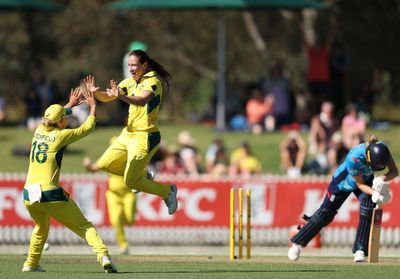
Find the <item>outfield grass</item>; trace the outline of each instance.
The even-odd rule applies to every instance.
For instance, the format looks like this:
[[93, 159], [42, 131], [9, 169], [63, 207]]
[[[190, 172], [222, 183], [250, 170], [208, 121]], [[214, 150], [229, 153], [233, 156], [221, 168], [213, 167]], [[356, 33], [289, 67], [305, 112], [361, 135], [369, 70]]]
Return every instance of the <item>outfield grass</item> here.
[[[268, 133], [257, 136], [252, 135], [248, 133], [230, 132], [216, 133], [213, 127], [201, 125], [162, 125], [161, 127], [162, 138], [166, 140], [168, 144], [176, 144], [179, 132], [183, 130], [189, 130], [197, 140], [198, 146], [204, 157], [205, 150], [214, 137], [218, 136], [222, 138], [226, 145], [228, 152], [239, 145], [244, 140], [249, 142], [255, 155], [261, 160], [263, 167], [263, 172], [267, 173], [280, 174], [279, 165], [279, 144], [285, 134], [277, 132], [273, 133]], [[87, 137], [69, 146], [63, 160], [62, 170], [64, 173], [77, 172], [83, 172], [81, 165], [82, 158], [86, 155], [96, 159], [102, 154], [107, 147], [112, 136], [117, 135], [121, 132], [122, 127], [97, 127], [95, 131]], [[21, 156], [17, 157], [12, 155], [12, 151], [17, 147], [29, 148], [30, 142], [33, 134], [23, 127], [2, 127], [0, 130], [0, 172], [26, 172], [28, 167], [28, 156]], [[368, 131], [376, 134], [379, 138], [384, 140], [390, 147], [397, 164], [400, 165], [400, 146], [398, 143], [400, 139], [400, 126], [392, 126], [389, 130], [385, 131], [377, 130]], [[303, 138], [306, 139], [308, 135], [303, 133]]]
[[119, 274], [104, 274], [101, 268], [95, 261], [95, 256], [69, 255], [43, 255], [41, 263], [42, 267], [46, 269], [46, 273], [22, 273], [21, 268], [26, 256], [20, 255], [4, 255], [0, 255], [1, 268], [0, 272], [1, 278], [83, 278], [87, 279], [112, 277], [116, 278], [155, 278], [159, 279], [166, 278], [252, 278], [277, 278], [281, 279], [290, 278], [336, 278], [340, 279], [349, 278], [353, 279], [382, 278], [398, 278], [400, 270], [399, 259], [389, 258], [383, 258], [379, 264], [356, 264], [349, 262], [349, 258], [325, 257], [304, 257], [299, 262], [291, 263], [284, 257], [254, 257], [250, 260], [230, 261], [223, 257], [191, 256], [115, 256], [114, 260], [119, 270]]

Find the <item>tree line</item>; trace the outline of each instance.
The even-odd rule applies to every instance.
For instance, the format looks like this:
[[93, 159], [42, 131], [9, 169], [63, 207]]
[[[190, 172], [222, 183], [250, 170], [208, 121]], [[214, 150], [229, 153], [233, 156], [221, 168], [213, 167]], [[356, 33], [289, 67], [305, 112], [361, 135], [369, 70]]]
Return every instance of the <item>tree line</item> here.
[[[59, 100], [64, 99], [71, 88], [79, 83], [79, 78], [87, 74], [95, 75], [100, 85], [106, 87], [109, 79], [122, 80], [122, 58], [133, 39], [145, 42], [148, 47], [148, 53], [162, 63], [173, 75], [172, 91], [165, 98], [163, 105], [163, 119], [173, 121], [190, 118], [194, 114], [200, 114], [211, 107], [216, 89], [217, 71], [217, 22], [222, 16], [226, 23], [226, 57], [228, 90], [233, 87], [261, 80], [267, 73], [267, 68], [281, 60], [295, 87], [305, 87], [305, 62], [299, 29], [302, 21], [302, 12], [298, 10], [201, 10], [110, 10], [106, 8], [107, 0], [52, 0], [65, 5], [65, 9], [54, 11], [24, 10], [0, 10], [0, 94], [5, 97], [8, 109], [18, 107], [34, 81], [34, 76], [40, 73], [53, 82]], [[335, 1], [331, 8], [318, 11], [318, 18], [315, 25], [315, 31], [318, 36], [324, 36], [328, 30], [329, 18], [335, 17], [338, 27], [336, 38], [342, 45], [350, 58], [350, 63], [347, 75], [346, 90], [348, 98], [352, 98], [366, 86], [370, 86], [374, 71], [382, 72], [377, 99], [383, 102], [397, 103], [400, 98], [400, 70], [398, 60], [400, 21], [398, 0], [376, 1]], [[229, 99], [229, 91], [225, 94]]]

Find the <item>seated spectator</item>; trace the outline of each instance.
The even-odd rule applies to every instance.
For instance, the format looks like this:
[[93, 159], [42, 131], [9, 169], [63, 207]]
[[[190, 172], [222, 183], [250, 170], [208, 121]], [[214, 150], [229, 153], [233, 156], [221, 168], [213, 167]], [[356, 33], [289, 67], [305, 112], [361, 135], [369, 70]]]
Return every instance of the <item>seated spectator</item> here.
[[184, 167], [186, 173], [190, 175], [198, 175], [200, 172], [201, 155], [196, 147], [196, 142], [189, 131], [182, 131], [178, 136], [178, 142], [180, 146], [179, 153], [180, 159]]
[[337, 122], [333, 114], [334, 110], [333, 104], [330, 102], [323, 102], [320, 113], [311, 119], [310, 132], [310, 152], [312, 155], [320, 153], [323, 150], [327, 149], [330, 141], [333, 134], [337, 129]]
[[4, 97], [0, 95], [0, 123], [4, 120], [6, 116], [5, 111], [5, 102]]
[[301, 176], [301, 171], [304, 167], [305, 159], [307, 151], [306, 148], [306, 144], [297, 131], [291, 130], [287, 135], [285, 139], [281, 142], [280, 146], [281, 168], [287, 175], [290, 178], [296, 178]]
[[163, 160], [160, 167], [159, 172], [163, 174], [172, 174], [176, 175], [185, 174], [185, 169], [180, 159], [178, 148], [175, 146], [171, 145], [166, 148], [165, 158]]
[[362, 140], [365, 136], [366, 129], [367, 125], [367, 122], [365, 118], [359, 117], [359, 114], [357, 108], [354, 104], [350, 104], [347, 109], [347, 113], [342, 120], [341, 128], [343, 136], [343, 142], [346, 148], [350, 149], [358, 145]]
[[232, 152], [230, 159], [229, 174], [231, 176], [235, 176], [240, 175], [244, 178], [248, 178], [252, 175], [261, 173], [262, 169], [262, 165], [260, 161], [254, 156], [253, 156], [248, 143], [243, 141], [242, 144]]
[[305, 90], [299, 88], [299, 89], [294, 90], [295, 113], [295, 122], [299, 123], [300, 125], [308, 128], [310, 124], [311, 114], [310, 108], [312, 100], [309, 92]]
[[311, 120], [309, 139], [309, 147], [308, 151], [312, 159], [308, 165], [308, 171], [314, 174], [326, 174], [329, 169], [327, 153], [333, 133], [337, 130], [337, 122], [333, 114], [334, 108], [332, 103], [327, 101], [322, 103], [321, 110], [319, 114], [314, 116]]
[[343, 144], [341, 133], [338, 131], [333, 134], [331, 144], [328, 150], [327, 156], [330, 169], [329, 174], [333, 174], [336, 170], [337, 167], [342, 163], [346, 156], [349, 150], [349, 149], [345, 147], [344, 142]]
[[221, 138], [217, 138], [213, 140], [213, 141], [209, 146], [206, 152], [206, 173], [210, 174], [214, 176], [224, 175], [226, 174], [228, 169], [227, 164], [227, 160], [226, 151], [225, 147]]
[[250, 99], [246, 102], [246, 112], [247, 120], [249, 127], [250, 131], [255, 134], [260, 134], [263, 130], [270, 131], [275, 130], [275, 120], [273, 114], [274, 99], [273, 95], [268, 95], [264, 97], [260, 88], [254, 86], [251, 90], [251, 95]]

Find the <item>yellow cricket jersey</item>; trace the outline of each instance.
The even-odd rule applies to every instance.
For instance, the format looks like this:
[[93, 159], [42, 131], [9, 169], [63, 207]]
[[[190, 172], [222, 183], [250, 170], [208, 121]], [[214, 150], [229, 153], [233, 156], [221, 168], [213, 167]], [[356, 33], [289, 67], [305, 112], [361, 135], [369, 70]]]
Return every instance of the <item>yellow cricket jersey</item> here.
[[262, 166], [260, 161], [256, 158], [252, 156], [249, 156], [245, 158], [241, 160], [240, 159], [239, 168], [242, 170], [247, 170], [251, 173], [256, 173], [261, 171], [262, 170]]
[[111, 191], [121, 195], [132, 192], [132, 189], [127, 187], [124, 181], [124, 177], [119, 175], [110, 174], [109, 178], [108, 189]]
[[230, 164], [237, 163], [245, 156], [245, 152], [243, 148], [241, 147], [237, 147], [239, 148], [234, 149], [231, 154], [230, 159]]
[[144, 106], [138, 106], [130, 104], [129, 109], [129, 115], [127, 125], [127, 131], [130, 132], [142, 131], [147, 132], [153, 132], [158, 130], [158, 113], [162, 98], [163, 91], [162, 80], [157, 75], [156, 71], [150, 71], [142, 76], [138, 83], [131, 77], [120, 82], [119, 87], [121, 88], [122, 94], [129, 96], [140, 96], [145, 91], [153, 92], [155, 96]]
[[42, 191], [50, 190], [58, 187], [62, 158], [66, 146], [84, 137], [94, 130], [95, 126], [95, 117], [89, 116], [85, 122], [79, 127], [75, 129], [65, 129], [61, 130], [57, 128], [40, 125], [35, 131], [32, 141], [31, 150], [29, 159], [30, 163], [25, 186], [31, 184], [41, 184]]

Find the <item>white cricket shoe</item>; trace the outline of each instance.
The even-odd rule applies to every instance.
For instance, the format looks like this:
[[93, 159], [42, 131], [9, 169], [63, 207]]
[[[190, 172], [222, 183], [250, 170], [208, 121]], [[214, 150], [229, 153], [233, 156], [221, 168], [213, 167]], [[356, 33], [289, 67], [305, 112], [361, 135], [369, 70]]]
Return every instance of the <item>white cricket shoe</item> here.
[[22, 269], [22, 272], [45, 272], [45, 271], [40, 265], [36, 267], [32, 267], [27, 265], [24, 265]]
[[118, 272], [111, 259], [109, 256], [103, 256], [102, 258], [102, 262], [101, 264], [106, 274], [107, 273], [116, 273]]
[[177, 187], [175, 184], [171, 184], [170, 189], [169, 195], [168, 195], [167, 199], [164, 200], [166, 205], [168, 208], [168, 213], [171, 215], [175, 213], [178, 206], [177, 193]]
[[302, 247], [299, 244], [293, 243], [291, 247], [289, 248], [288, 252], [288, 256], [289, 260], [293, 261], [297, 261], [299, 259]]
[[354, 262], [366, 262], [366, 258], [364, 253], [365, 252], [361, 250], [357, 250], [354, 254]]

